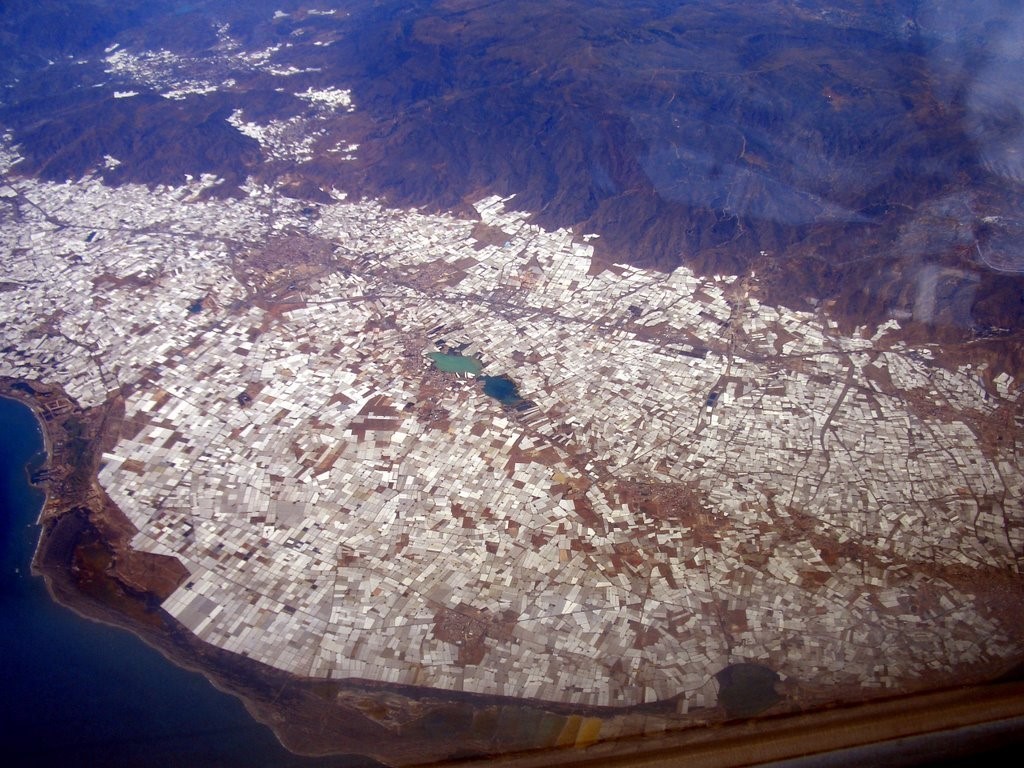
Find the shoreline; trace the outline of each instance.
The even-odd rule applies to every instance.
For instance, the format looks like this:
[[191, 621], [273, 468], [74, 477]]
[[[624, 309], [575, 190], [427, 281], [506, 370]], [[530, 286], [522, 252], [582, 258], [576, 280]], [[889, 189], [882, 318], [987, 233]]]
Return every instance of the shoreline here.
[[[15, 402], [27, 408], [33, 415], [43, 443], [44, 460], [42, 467], [50, 466], [52, 452], [50, 435], [44, 424], [44, 420], [38, 409], [34, 400], [25, 396], [17, 390], [6, 388], [0, 392], [0, 398]], [[49, 486], [45, 483], [35, 483], [29, 476], [27, 484], [43, 493], [44, 498], [36, 520], [36, 525], [42, 526], [44, 515], [50, 499]], [[38, 553], [42, 537], [37, 541], [33, 553], [33, 564]]]
[[[219, 691], [239, 698], [252, 717], [270, 728], [283, 747], [296, 754], [317, 757], [346, 753], [361, 753], [395, 765], [488, 755], [530, 764], [539, 749], [550, 760], [552, 748], [560, 748], [559, 758], [571, 763], [597, 753], [626, 760], [666, 749], [690, 749], [711, 740], [727, 751], [733, 740], [761, 731], [763, 738], [787, 723], [848, 711], [855, 720], [862, 709], [894, 707], [903, 713], [938, 696], [956, 697], [966, 690], [979, 700], [998, 694], [1006, 682], [865, 697], [841, 704], [786, 700], [756, 718], [730, 721], [719, 709], [695, 710], [686, 715], [675, 714], [673, 700], [623, 708], [588, 707], [356, 680], [317, 680], [297, 677], [209, 645], [192, 635], [159, 607], [160, 595], [117, 579], [117, 543], [103, 539], [104, 516], [119, 512], [101, 491], [91, 468], [88, 488], [66, 486], [70, 468], [57, 465], [64, 447], [52, 432], [64, 417], [85, 419], [92, 428], [89, 457], [94, 466], [108, 433], [111, 404], [86, 411], [75, 405], [60, 418], [49, 417], [39, 398], [67, 398], [58, 386], [0, 378], [0, 395], [29, 407], [42, 434], [49, 479], [33, 486], [43, 491], [45, 499], [38, 515], [39, 536], [34, 549], [31, 572], [43, 578], [50, 599], [82, 618], [128, 631], [175, 666], [199, 673]], [[109, 572], [89, 574], [113, 590], [108, 603], [83, 591], [72, 566], [85, 538], [113, 553]], [[67, 563], [47, 562], [52, 533], [67, 515], [83, 513], [87, 514], [74, 534]], [[502, 739], [497, 722], [510, 717], [546, 723], [549, 736], [540, 744], [535, 734]], [[494, 732], [480, 730], [475, 721], [481, 712], [494, 713]], [[421, 728], [424, 722], [435, 725], [438, 717], [460, 723], [462, 728]], [[605, 723], [618, 723], [619, 732], [596, 738]], [[656, 730], [638, 745], [636, 733], [644, 733], [653, 725]], [[983, 676], [974, 669], [968, 681], [977, 684]], [[1022, 695], [1019, 715], [1024, 716], [1024, 699]]]
[[[403, 739], [394, 731], [397, 725], [388, 720], [406, 721], [408, 712], [415, 712], [414, 719], [461, 710], [458, 719], [465, 720], [464, 714], [481, 709], [530, 711], [558, 722], [560, 734], [582, 717], [595, 720], [603, 716], [643, 717], [645, 712], [669, 717], [673, 702], [661, 702], [617, 710], [414, 687], [360, 680], [333, 681], [298, 678], [201, 642], [159, 608], [148, 615], [158, 615], [161, 626], [156, 630], [79, 591], [69, 568], [46, 563], [52, 530], [61, 519], [82, 509], [60, 497], [49, 481], [42, 487], [47, 497], [36, 521], [40, 529], [33, 556], [33, 573], [43, 578], [50, 599], [84, 619], [126, 630], [177, 666], [202, 674], [216, 689], [240, 699], [253, 718], [271, 728], [281, 745], [295, 754], [319, 757], [353, 751], [398, 765], [445, 759], [457, 752], [465, 737], [482, 753], [492, 741], [465, 733], [440, 735], [414, 730]], [[56, 471], [53, 419], [47, 419], [37, 399], [60, 391], [60, 387], [0, 378], [0, 394], [29, 408], [43, 434], [47, 467]], [[330, 718], [339, 726], [345, 721], [362, 721], [360, 728], [339, 728], [343, 739], [331, 734], [310, 734], [301, 724], [293, 735], [291, 724], [282, 719], [277, 710], [293, 711], [296, 703], [307, 706], [306, 720]], [[324, 686], [333, 689], [334, 702], [323, 706], [321, 690]], [[510, 748], [544, 748], [554, 745], [513, 743]], [[11, 386], [18, 382], [37, 391], [34, 397]], [[380, 754], [380, 735], [389, 738], [387, 754]], [[285, 706], [275, 706], [285, 691], [292, 697]], [[90, 489], [92, 506], [99, 500], [95, 487]], [[386, 699], [382, 715], [376, 699]], [[432, 738], [438, 743], [432, 746], [423, 742]], [[267, 680], [274, 691], [267, 695]], [[102, 443], [102, 433], [92, 437]], [[89, 514], [99, 513], [89, 505]], [[91, 520], [82, 527], [92, 527]]]

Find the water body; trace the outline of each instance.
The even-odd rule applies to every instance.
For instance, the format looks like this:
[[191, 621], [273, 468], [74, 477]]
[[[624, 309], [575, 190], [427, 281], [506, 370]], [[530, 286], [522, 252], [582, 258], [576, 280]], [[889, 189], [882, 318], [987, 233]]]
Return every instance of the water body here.
[[515, 384], [511, 378], [505, 375], [499, 376], [484, 376], [478, 377], [483, 384], [483, 390], [485, 394], [497, 400], [505, 406], [513, 407], [522, 401]]
[[481, 375], [482, 365], [479, 360], [456, 353], [446, 353], [435, 352], [427, 354], [438, 370], [448, 373], [460, 373], [474, 376], [482, 383], [484, 393], [500, 402], [505, 407], [515, 407], [525, 402], [519, 393], [513, 380], [507, 375], [492, 376]]
[[362, 758], [311, 759], [294, 756], [281, 746], [270, 730], [250, 717], [239, 700], [214, 688], [202, 675], [175, 666], [127, 631], [85, 620], [51, 601], [42, 579], [31, 575], [30, 564], [38, 537], [37, 517], [45, 497], [28, 482], [28, 468], [42, 464], [44, 443], [34, 415], [22, 404], [0, 397], [0, 566], [0, 671], [5, 689], [0, 701], [4, 764], [35, 767], [80, 765], [101, 766], [260, 766], [353, 768], [377, 764]]
[[462, 373], [476, 375], [480, 373], [482, 367], [480, 361], [474, 358], [465, 356], [458, 354], [449, 354], [437, 352], [427, 354], [437, 369], [446, 373]]

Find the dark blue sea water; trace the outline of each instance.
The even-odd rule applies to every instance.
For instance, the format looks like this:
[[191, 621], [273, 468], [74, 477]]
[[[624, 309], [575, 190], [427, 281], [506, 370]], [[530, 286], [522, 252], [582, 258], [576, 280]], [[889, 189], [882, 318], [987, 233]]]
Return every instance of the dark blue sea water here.
[[215, 689], [203, 676], [172, 665], [162, 655], [126, 631], [86, 620], [52, 602], [41, 578], [30, 575], [30, 563], [38, 537], [36, 521], [44, 495], [29, 484], [26, 464], [38, 465], [42, 458], [43, 440], [33, 414], [22, 404], [0, 397], [0, 679], [4, 688], [0, 700], [0, 760], [7, 766], [189, 766], [350, 766], [373, 764], [361, 759], [312, 760], [295, 756], [283, 749], [269, 729], [250, 718], [239, 700]]

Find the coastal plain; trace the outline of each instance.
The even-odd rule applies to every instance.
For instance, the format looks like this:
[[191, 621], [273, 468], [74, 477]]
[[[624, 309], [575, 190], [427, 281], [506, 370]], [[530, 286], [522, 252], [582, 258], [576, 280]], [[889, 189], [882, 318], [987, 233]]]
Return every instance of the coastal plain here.
[[[203, 642], [301, 678], [365, 681], [590, 707], [670, 703], [680, 721], [720, 705], [718, 673], [734, 665], [760, 665], [778, 675], [769, 705], [790, 707], [940, 686], [998, 675], [1020, 661], [1019, 573], [1022, 544], [1022, 476], [1014, 438], [1021, 419], [1019, 380], [981, 364], [943, 365], [940, 348], [902, 341], [897, 323], [843, 335], [823, 312], [797, 312], [760, 303], [756, 279], [645, 271], [620, 264], [596, 270], [587, 238], [540, 228], [493, 197], [478, 202], [476, 219], [434, 216], [341, 199], [312, 207], [252, 185], [240, 200], [203, 201], [207, 178], [179, 188], [109, 187], [85, 180], [73, 185], [10, 178], [0, 192], [12, 215], [4, 232], [3, 376], [60, 383], [75, 408], [123, 402], [121, 425], [102, 458], [97, 482], [135, 529], [131, 549], [175, 559], [183, 574], [159, 607]], [[440, 372], [429, 356], [440, 351], [475, 359], [484, 373], [514, 379], [523, 402], [511, 409], [485, 394], [473, 374]], [[623, 734], [597, 718], [586, 740]]]
[[[549, 3], [532, 4], [519, 34], [576, 35], [565, 67], [521, 66], [497, 49], [504, 84], [477, 82], [484, 70], [434, 52], [491, 49], [492, 26], [512, 23], [459, 2], [437, 4], [445, 24], [327, 10], [222, 9], [175, 42], [119, 33], [7, 83], [0, 146], [0, 392], [31, 404], [45, 429], [49, 465], [35, 477], [48, 493], [35, 565], [56, 599], [90, 617], [122, 625], [235, 694], [296, 753], [371, 755], [392, 765], [576, 746], [567, 761], [644, 736], [712, 740], [824, 713], [822, 732], [840, 733], [838, 707], [873, 701], [891, 727], [905, 706], [951, 694], [959, 714], [967, 686], [1015, 678], [1024, 660], [1024, 496], [1021, 278], [1013, 230], [1021, 171], [1015, 155], [961, 159], [955, 122], [916, 83], [854, 88], [860, 66], [818, 67], [802, 102], [771, 79], [793, 64], [788, 44], [810, 35], [752, 35], [714, 85], [685, 67], [689, 50], [719, 50], [697, 22], [642, 34], [666, 66], [653, 87], [629, 36], [607, 46], [601, 14], [620, 14], [620, 3], [598, 4], [577, 26], [545, 23]], [[955, 158], [949, 167], [887, 143], [907, 167], [881, 204], [854, 184], [844, 141], [872, 156], [854, 98], [926, 104], [900, 117], [938, 130], [919, 137], [897, 120], [883, 133]], [[809, 146], [826, 153], [809, 181], [770, 176]], [[874, 50], [916, 73], [926, 61], [862, 30]], [[811, 122], [806, 104], [816, 103], [824, 133], [787, 134], [784, 111]], [[624, 123], [604, 97], [617, 91], [644, 102]], [[712, 102], [742, 111], [744, 133], [721, 129]], [[569, 70], [593, 76], [582, 91], [558, 85]], [[819, 29], [798, 12], [783, 27]], [[749, 94], [786, 95], [771, 110]], [[922, 187], [920, 165], [946, 169]], [[723, 30], [721, 3], [704, 29]]]

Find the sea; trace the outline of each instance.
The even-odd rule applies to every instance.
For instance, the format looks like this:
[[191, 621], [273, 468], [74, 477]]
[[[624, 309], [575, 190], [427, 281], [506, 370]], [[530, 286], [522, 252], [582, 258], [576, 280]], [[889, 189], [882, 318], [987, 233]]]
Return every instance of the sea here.
[[31, 562], [38, 539], [37, 520], [45, 495], [29, 481], [30, 473], [45, 461], [42, 433], [33, 412], [19, 402], [0, 397], [0, 679], [4, 689], [0, 701], [0, 753], [6, 766], [91, 766], [201, 767], [364, 768], [378, 764], [361, 757], [304, 758], [285, 751], [269, 728], [252, 719], [238, 698], [217, 690], [200, 674], [176, 666], [128, 631], [85, 619], [52, 601], [41, 577], [32, 575]]

